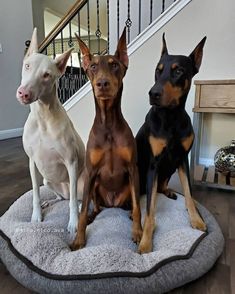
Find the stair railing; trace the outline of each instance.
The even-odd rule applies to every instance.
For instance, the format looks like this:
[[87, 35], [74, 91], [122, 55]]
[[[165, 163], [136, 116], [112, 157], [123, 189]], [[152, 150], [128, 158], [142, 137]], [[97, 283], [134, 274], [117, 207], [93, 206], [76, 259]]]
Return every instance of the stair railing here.
[[[58, 94], [61, 104], [65, 102], [87, 82], [87, 78], [81, 66], [81, 56], [75, 36], [75, 31], [79, 36], [87, 45], [90, 49], [91, 53], [96, 54], [114, 53], [115, 47], [118, 39], [124, 27], [127, 26], [127, 38], [129, 43], [145, 29], [150, 24], [172, 4], [176, 0], [98, 0], [78, 0], [58, 23], [55, 27], [43, 41], [40, 45], [39, 51], [53, 58], [74, 46], [74, 49], [65, 73], [59, 80]], [[26, 41], [28, 46], [30, 42]]]

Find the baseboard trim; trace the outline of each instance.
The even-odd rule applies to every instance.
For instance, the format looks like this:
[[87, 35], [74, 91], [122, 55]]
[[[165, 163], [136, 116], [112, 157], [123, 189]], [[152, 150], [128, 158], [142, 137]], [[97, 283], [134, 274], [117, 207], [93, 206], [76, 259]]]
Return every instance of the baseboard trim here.
[[16, 129], [0, 130], [0, 140], [3, 140], [11, 138], [19, 137], [23, 135], [23, 128], [16, 128]]
[[[128, 46], [128, 55], [130, 56], [140, 47], [154, 34], [158, 31], [176, 15], [187, 5], [193, 0], [177, 0], [162, 13], [157, 19], [133, 40]], [[92, 88], [90, 82], [88, 82], [80, 89], [67, 101], [63, 104], [64, 107], [67, 112], [70, 108], [71, 108], [80, 100], [90, 91], [92, 90]]]

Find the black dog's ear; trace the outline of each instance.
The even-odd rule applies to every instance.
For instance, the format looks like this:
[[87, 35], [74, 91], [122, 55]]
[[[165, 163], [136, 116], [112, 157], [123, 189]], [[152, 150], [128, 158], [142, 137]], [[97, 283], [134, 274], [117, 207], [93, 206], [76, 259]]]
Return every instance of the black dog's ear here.
[[168, 54], [168, 53], [165, 37], [165, 33], [163, 33], [162, 38], [162, 47], [161, 56], [165, 54], [169, 55]]
[[202, 60], [203, 52], [203, 48], [207, 37], [205, 36], [195, 48], [191, 54], [189, 56], [191, 59], [193, 63], [194, 69], [193, 75], [196, 75], [194, 74], [198, 73]]

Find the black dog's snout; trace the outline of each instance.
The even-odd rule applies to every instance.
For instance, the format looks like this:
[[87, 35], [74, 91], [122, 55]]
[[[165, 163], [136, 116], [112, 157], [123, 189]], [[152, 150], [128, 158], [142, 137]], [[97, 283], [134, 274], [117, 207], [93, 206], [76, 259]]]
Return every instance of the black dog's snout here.
[[107, 79], [101, 79], [96, 82], [96, 86], [101, 90], [101, 89], [105, 89], [109, 87], [110, 83]]
[[162, 92], [160, 87], [159, 86], [155, 84], [150, 90], [149, 92], [149, 96], [150, 104], [153, 105], [160, 105], [161, 103]]
[[161, 95], [161, 92], [160, 91], [153, 88], [149, 91], [149, 94], [150, 98], [160, 99]]

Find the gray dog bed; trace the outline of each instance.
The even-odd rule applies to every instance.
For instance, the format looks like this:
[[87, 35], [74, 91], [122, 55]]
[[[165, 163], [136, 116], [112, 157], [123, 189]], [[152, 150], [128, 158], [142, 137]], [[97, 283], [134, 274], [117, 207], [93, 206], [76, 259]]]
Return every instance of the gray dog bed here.
[[[131, 240], [131, 222], [128, 211], [116, 208], [104, 209], [87, 229], [87, 244], [85, 248], [71, 253], [69, 246], [73, 239], [66, 230], [69, 213], [69, 201], [61, 201], [43, 210], [43, 222], [35, 224], [30, 223], [32, 208], [32, 192], [31, 190], [17, 200], [0, 219], [0, 256], [10, 273], [22, 284], [26, 287], [40, 293], [142, 293], [163, 293], [196, 279], [208, 271], [213, 265], [223, 249], [224, 240], [219, 227], [212, 215], [203, 207], [199, 205], [200, 212], [208, 227], [207, 233], [192, 229], [189, 222], [183, 196], [179, 195], [177, 200], [171, 200], [160, 193], [157, 210], [157, 221], [158, 225], [154, 237], [154, 248], [152, 253], [140, 255], [136, 253], [137, 247]], [[54, 194], [44, 187], [41, 187], [41, 200], [54, 198]], [[144, 197], [141, 204], [143, 213], [145, 209]]]

